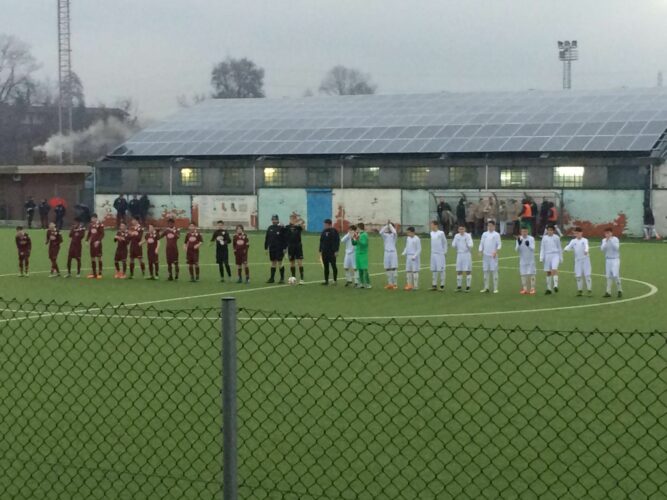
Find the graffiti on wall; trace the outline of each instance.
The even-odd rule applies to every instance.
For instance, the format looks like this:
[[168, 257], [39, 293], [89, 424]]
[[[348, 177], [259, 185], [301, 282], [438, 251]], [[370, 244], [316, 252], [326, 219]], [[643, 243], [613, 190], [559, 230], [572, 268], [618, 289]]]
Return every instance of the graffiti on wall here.
[[642, 236], [644, 190], [564, 190], [563, 195], [563, 224], [566, 230], [570, 230], [574, 227], [581, 226], [587, 236], [602, 237], [605, 228], [611, 227], [615, 235], [620, 236]]
[[[149, 195], [150, 207], [148, 214], [148, 221], [154, 223], [159, 226], [165, 226], [168, 218], [174, 218], [178, 227], [187, 227], [192, 217], [191, 208], [191, 199], [189, 195], [177, 195], [173, 196], [163, 195]], [[115, 227], [116, 223], [116, 211], [113, 207], [113, 203], [118, 195], [110, 195], [98, 194], [95, 198], [95, 210], [102, 222], [109, 227]]]
[[227, 227], [233, 227], [239, 224], [243, 225], [247, 229], [257, 229], [257, 197], [253, 195], [244, 196], [244, 195], [233, 196], [221, 195], [199, 195], [192, 198], [192, 205], [193, 219], [197, 222], [200, 227], [209, 228], [213, 227], [219, 220], [223, 220]]
[[364, 222], [366, 230], [377, 231], [390, 220], [397, 225], [401, 226], [401, 190], [395, 189], [334, 189], [332, 203], [336, 221], [335, 225], [339, 231], [346, 231], [350, 225]]

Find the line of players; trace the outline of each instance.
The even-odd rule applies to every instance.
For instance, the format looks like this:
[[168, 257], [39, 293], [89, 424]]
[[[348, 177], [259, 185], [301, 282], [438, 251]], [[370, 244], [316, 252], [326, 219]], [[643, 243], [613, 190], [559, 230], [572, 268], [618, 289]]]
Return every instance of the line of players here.
[[[114, 258], [115, 271], [114, 279], [134, 279], [137, 262], [142, 274], [147, 279], [155, 280], [159, 278], [159, 252], [162, 239], [165, 243], [168, 281], [179, 280], [179, 245], [180, 231], [175, 225], [174, 219], [169, 218], [166, 228], [158, 229], [151, 223], [145, 231], [136, 219], [131, 220], [129, 227], [122, 223], [113, 238], [116, 246]], [[89, 245], [92, 272], [86, 276], [91, 279], [103, 279], [103, 264], [102, 257], [105, 229], [96, 214], [92, 214], [90, 223], [87, 228], [78, 223], [72, 227], [69, 233], [70, 240], [67, 261], [67, 277], [73, 277], [72, 266], [76, 263], [76, 278], [81, 277], [81, 260], [84, 239]], [[220, 220], [211, 240], [216, 243], [216, 259], [219, 264], [221, 277], [224, 282], [224, 270], [231, 278], [231, 271], [228, 261], [228, 244], [232, 244], [238, 273], [238, 283], [243, 283], [243, 272], [247, 284], [250, 280], [248, 262], [249, 240], [242, 225], [237, 226], [232, 238]], [[204, 241], [202, 234], [195, 224], [191, 222], [185, 235], [183, 246], [191, 282], [200, 281], [199, 250]], [[48, 256], [51, 263], [50, 277], [61, 277], [58, 258], [64, 239], [60, 232], [52, 222], [47, 229], [45, 243], [48, 247]], [[20, 225], [15, 237], [18, 253], [20, 277], [29, 276], [30, 257], [33, 241]], [[149, 275], [146, 277], [146, 266], [143, 259], [143, 249], [145, 245]]]
[[[559, 266], [563, 263], [563, 251], [572, 251], [574, 255], [574, 272], [576, 279], [578, 296], [584, 295], [584, 283], [588, 295], [592, 295], [592, 269], [589, 252], [589, 243], [579, 226], [574, 229], [575, 237], [563, 248], [555, 226], [549, 224], [540, 244], [539, 261], [543, 264], [546, 275], [546, 296], [559, 291]], [[353, 284], [358, 288], [369, 288], [367, 253], [368, 239], [362, 223], [359, 227], [353, 226], [342, 240], [346, 245], [344, 266], [346, 271], [346, 286]], [[503, 244], [493, 221], [489, 221], [485, 232], [481, 236], [478, 250], [482, 258], [483, 280], [482, 293], [499, 293], [498, 256]], [[515, 241], [515, 250], [518, 254], [522, 295], [536, 295], [536, 239], [529, 234], [529, 227], [522, 227]], [[465, 226], [461, 225], [450, 246], [456, 250], [457, 292], [470, 292], [472, 281], [472, 256], [474, 243]], [[616, 286], [617, 297], [622, 297], [622, 288], [620, 274], [620, 243], [610, 228], [606, 228], [600, 248], [605, 256], [606, 291], [603, 297], [611, 297], [612, 287]], [[430, 235], [431, 244], [430, 267], [432, 274], [431, 291], [445, 291], [445, 271], [448, 242], [437, 221], [432, 221]], [[403, 290], [412, 291], [419, 289], [419, 272], [421, 268], [421, 242], [413, 227], [409, 227], [403, 253], [405, 259], [406, 283]], [[397, 277], [398, 273], [397, 232], [393, 224], [389, 221], [380, 231], [384, 246], [384, 265], [387, 277], [386, 289], [393, 290], [398, 288]], [[359, 249], [363, 249], [363, 258], [359, 258]]]

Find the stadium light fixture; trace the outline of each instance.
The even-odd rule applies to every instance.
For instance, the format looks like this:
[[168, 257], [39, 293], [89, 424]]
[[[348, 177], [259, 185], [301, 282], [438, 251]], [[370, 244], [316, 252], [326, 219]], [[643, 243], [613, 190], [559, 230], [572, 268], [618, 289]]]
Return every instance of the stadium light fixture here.
[[563, 63], [563, 89], [571, 89], [571, 67], [572, 61], [578, 60], [578, 44], [577, 40], [567, 41], [558, 41], [559, 60]]

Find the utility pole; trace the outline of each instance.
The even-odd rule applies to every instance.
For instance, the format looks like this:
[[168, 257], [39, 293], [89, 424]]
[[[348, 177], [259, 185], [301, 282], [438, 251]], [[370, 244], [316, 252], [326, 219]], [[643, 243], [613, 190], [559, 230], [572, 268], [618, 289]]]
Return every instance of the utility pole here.
[[575, 39], [571, 41], [558, 41], [559, 60], [563, 62], [563, 89], [571, 89], [571, 62], [578, 60], [578, 43]]
[[[58, 4], [58, 57], [59, 79], [59, 133], [66, 136], [71, 134], [73, 125], [72, 120], [73, 102], [71, 48], [71, 29], [70, 0], [57, 0]], [[68, 152], [62, 151], [60, 159], [61, 163], [65, 163], [65, 153], [69, 154], [68, 162], [72, 162], [72, 151]]]

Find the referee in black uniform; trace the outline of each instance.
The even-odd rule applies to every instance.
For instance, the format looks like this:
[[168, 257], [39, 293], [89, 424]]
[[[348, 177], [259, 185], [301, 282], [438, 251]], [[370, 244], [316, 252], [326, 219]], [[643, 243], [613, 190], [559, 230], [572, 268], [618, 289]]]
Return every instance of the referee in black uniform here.
[[280, 284], [284, 283], [285, 270], [283, 264], [283, 260], [286, 247], [285, 228], [279, 224], [279, 219], [278, 215], [272, 215], [272, 223], [267, 229], [265, 238], [264, 247], [268, 253], [271, 263], [271, 272], [270, 277], [267, 283], [275, 283], [276, 268], [280, 267]]
[[329, 285], [330, 267], [333, 272], [333, 284], [336, 285], [337, 283], [338, 272], [336, 260], [340, 245], [340, 240], [338, 231], [332, 226], [332, 219], [324, 219], [324, 229], [321, 234], [320, 239], [319, 251], [321, 256], [321, 260], [324, 267], [324, 280], [323, 285]]
[[304, 277], [303, 255], [302, 236], [303, 226], [297, 222], [297, 215], [290, 215], [290, 223], [285, 228], [285, 236], [286, 238], [288, 261], [289, 259], [291, 276], [296, 278], [296, 264], [298, 264], [300, 277], [300, 284], [305, 284]]

